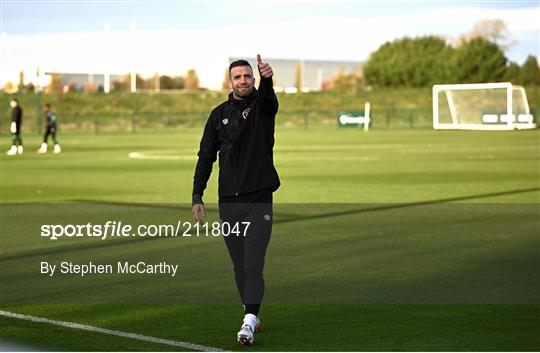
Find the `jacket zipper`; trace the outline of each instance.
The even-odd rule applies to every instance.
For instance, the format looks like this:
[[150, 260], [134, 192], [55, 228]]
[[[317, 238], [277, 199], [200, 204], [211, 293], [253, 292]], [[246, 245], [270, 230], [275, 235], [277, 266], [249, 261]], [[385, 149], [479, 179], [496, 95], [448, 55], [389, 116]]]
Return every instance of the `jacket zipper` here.
[[228, 150], [228, 155], [230, 159], [233, 176], [234, 185], [235, 189], [235, 196], [239, 195], [238, 194], [238, 186], [235, 169], [233, 159], [231, 152], [232, 143], [231, 145], [230, 143]]
[[[233, 159], [231, 152], [232, 142], [229, 147], [229, 152], [231, 161], [231, 165], [233, 174], [233, 178], [235, 190], [235, 196], [238, 196], [238, 184], [235, 169]], [[243, 117], [239, 116], [238, 119], [240, 119]]]

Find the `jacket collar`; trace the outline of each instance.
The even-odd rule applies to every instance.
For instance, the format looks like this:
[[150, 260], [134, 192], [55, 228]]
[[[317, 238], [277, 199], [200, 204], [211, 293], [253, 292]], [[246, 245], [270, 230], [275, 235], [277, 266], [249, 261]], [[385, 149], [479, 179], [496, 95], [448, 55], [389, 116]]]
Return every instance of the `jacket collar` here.
[[258, 92], [256, 88], [254, 87], [252, 92], [251, 92], [249, 96], [242, 100], [235, 99], [232, 92], [229, 93], [228, 97], [228, 101], [234, 104], [244, 105], [248, 104], [252, 101], [258, 96]]

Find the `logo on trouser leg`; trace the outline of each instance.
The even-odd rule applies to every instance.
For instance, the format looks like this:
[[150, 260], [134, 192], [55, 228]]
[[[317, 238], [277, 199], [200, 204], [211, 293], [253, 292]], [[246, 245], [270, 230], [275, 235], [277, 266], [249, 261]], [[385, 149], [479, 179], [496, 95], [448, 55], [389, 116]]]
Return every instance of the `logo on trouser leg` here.
[[268, 221], [272, 219], [271, 218], [270, 215], [266, 214], [265, 216], [264, 214], [264, 219]]

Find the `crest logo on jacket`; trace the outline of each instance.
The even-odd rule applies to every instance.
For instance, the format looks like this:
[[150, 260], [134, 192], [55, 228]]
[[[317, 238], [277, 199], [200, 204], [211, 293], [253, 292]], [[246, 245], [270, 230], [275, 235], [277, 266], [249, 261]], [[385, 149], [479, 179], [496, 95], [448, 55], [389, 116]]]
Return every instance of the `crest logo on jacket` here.
[[226, 118], [222, 120], [222, 122], [224, 125], [228, 124], [228, 119]]
[[247, 117], [250, 112], [251, 108], [249, 108], [245, 109], [242, 113], [242, 117], [245, 119], [247, 119]]

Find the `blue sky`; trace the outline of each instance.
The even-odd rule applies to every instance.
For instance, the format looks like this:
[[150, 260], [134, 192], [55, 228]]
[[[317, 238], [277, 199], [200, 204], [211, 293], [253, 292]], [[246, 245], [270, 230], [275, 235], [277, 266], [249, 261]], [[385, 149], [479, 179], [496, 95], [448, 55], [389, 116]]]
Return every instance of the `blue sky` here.
[[2, 31], [15, 34], [23, 34], [94, 31], [102, 29], [106, 22], [110, 22], [113, 29], [129, 28], [131, 22], [135, 21], [139, 29], [165, 29], [174, 28], [181, 29], [219, 27], [231, 24], [255, 24], [261, 21], [279, 21], [324, 16], [367, 19], [376, 16], [387, 16], [439, 9], [447, 9], [468, 6], [485, 9], [496, 9], [539, 8], [540, 0], [520, 1], [372, 1], [276, 1], [272, 2], [254, 1], [100, 1], [48, 1], [2, 0], [3, 13], [2, 17], [3, 25]]
[[[460, 34], [471, 30], [478, 20], [499, 18], [505, 21], [515, 44], [505, 53], [509, 59], [521, 64], [529, 54], [538, 56], [540, 51], [540, 0], [530, 1], [324, 1], [279, 0], [275, 1], [254, 0], [216, 1], [50, 1], [0, 0], [1, 18], [0, 76], [15, 77], [20, 70], [34, 72], [39, 65], [43, 70], [65, 72], [102, 72], [121, 73], [133, 70], [148, 75], [157, 72], [168, 74], [183, 74], [189, 68], [197, 68], [201, 81], [211, 87], [220, 85], [228, 57], [253, 57], [258, 53], [271, 58], [364, 61], [384, 42], [407, 36], [440, 35], [452, 40]], [[129, 31], [132, 23], [136, 24], [135, 32]], [[105, 32], [106, 23], [111, 30]]]

